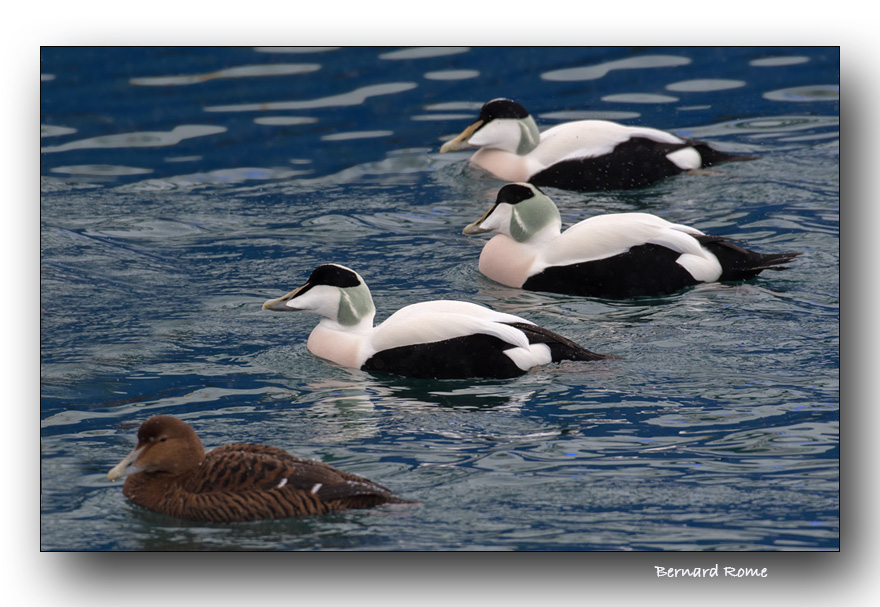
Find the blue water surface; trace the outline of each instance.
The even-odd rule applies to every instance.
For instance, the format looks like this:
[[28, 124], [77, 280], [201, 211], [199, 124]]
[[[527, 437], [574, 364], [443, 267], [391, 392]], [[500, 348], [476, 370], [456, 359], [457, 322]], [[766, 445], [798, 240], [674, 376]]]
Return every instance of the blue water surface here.
[[[837, 550], [839, 545], [839, 57], [838, 48], [261, 48], [43, 48], [41, 52], [41, 550]], [[662, 128], [761, 158], [670, 179], [641, 191], [588, 194], [549, 189], [567, 225], [599, 213], [643, 211], [746, 242], [759, 252], [801, 251], [789, 269], [743, 283], [702, 285], [664, 298], [616, 301], [518, 291], [481, 277], [476, 263], [485, 238], [461, 236], [461, 229], [488, 209], [501, 182], [467, 165], [468, 152], [438, 155], [439, 146], [474, 120], [483, 102], [502, 95], [522, 102], [543, 128], [577, 118], [601, 118]], [[372, 289], [380, 321], [401, 306], [425, 299], [466, 299], [527, 317], [597, 351], [621, 355], [621, 360], [543, 367], [515, 380], [417, 381], [340, 368], [310, 355], [305, 344], [317, 317], [260, 311], [262, 302], [300, 285], [316, 265], [336, 261], [358, 270]], [[193, 425], [207, 447], [239, 441], [268, 443], [371, 478], [422, 504], [297, 519], [222, 526], [177, 521], [131, 505], [105, 474], [132, 448], [138, 423], [157, 412], [179, 416]]]

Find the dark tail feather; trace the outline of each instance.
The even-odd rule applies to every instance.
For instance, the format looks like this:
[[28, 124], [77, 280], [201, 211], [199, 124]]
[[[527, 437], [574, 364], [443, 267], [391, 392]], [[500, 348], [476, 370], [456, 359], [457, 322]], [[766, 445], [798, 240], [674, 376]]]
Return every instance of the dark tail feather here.
[[781, 270], [788, 269], [789, 266], [784, 265], [801, 254], [798, 252], [789, 252], [791, 253], [768, 254], [762, 255], [763, 259], [763, 265], [759, 266], [754, 266], [754, 270], [772, 270], [776, 271]]
[[719, 281], [732, 281], [752, 279], [764, 270], [783, 270], [789, 268], [785, 265], [802, 253], [796, 252], [765, 254], [749, 250], [733, 242], [722, 237], [706, 235], [696, 236], [699, 242], [717, 257], [722, 267], [722, 275]]
[[691, 142], [693, 147], [699, 152], [702, 159], [702, 166], [703, 168], [726, 162], [736, 162], [757, 160], [760, 157], [755, 155], [733, 154], [726, 153], [714, 149], [705, 143], [699, 142]]
[[329, 502], [336, 501], [348, 508], [368, 508], [386, 503], [416, 503], [411, 500], [407, 500], [393, 495], [387, 488], [376, 483], [364, 483], [352, 481], [347, 481], [340, 483], [320, 487], [317, 492], [317, 496], [323, 500]]
[[506, 323], [524, 332], [530, 343], [543, 343], [549, 346], [554, 363], [564, 360], [583, 361], [591, 361], [607, 359], [616, 359], [621, 358], [613, 355], [595, 353], [586, 349], [574, 342], [545, 328], [535, 325], [524, 323]]

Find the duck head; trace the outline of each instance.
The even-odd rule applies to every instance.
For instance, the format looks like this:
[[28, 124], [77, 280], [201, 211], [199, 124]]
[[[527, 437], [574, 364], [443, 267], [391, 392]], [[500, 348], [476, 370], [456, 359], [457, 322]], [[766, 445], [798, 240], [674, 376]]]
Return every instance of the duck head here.
[[123, 476], [140, 472], [176, 475], [181, 474], [197, 466], [204, 458], [205, 452], [202, 444], [195, 432], [189, 425], [177, 418], [165, 415], [157, 415], [149, 418], [140, 425], [138, 432], [138, 443], [132, 451], [108, 473], [108, 480], [115, 480]]
[[498, 149], [520, 155], [526, 155], [537, 146], [540, 140], [540, 135], [536, 123], [523, 106], [509, 99], [495, 99], [484, 104], [477, 120], [456, 137], [443, 145], [440, 149], [441, 153], [479, 147]]
[[263, 310], [281, 311], [285, 312], [302, 310], [314, 312], [331, 321], [347, 327], [352, 327], [362, 324], [372, 326], [375, 309], [370, 291], [359, 274], [344, 266], [336, 264], [326, 264], [318, 267], [312, 272], [307, 282], [282, 297], [266, 301], [262, 306]]
[[463, 234], [470, 235], [493, 232], [506, 235], [521, 243], [535, 243], [558, 236], [561, 229], [561, 217], [554, 202], [535, 186], [527, 183], [514, 183], [506, 185], [499, 190], [494, 205], [480, 219], [463, 228]]

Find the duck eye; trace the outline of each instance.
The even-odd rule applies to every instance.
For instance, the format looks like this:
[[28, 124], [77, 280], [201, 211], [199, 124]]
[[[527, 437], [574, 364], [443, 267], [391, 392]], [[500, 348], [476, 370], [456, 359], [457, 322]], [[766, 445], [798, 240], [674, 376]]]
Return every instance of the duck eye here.
[[168, 440], [168, 437], [166, 436], [164, 436], [159, 439], [159, 442], [164, 442]]

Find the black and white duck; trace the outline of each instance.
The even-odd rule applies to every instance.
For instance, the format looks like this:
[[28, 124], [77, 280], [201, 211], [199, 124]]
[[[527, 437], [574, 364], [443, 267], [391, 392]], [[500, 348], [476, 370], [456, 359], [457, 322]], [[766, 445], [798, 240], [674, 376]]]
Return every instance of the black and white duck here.
[[308, 338], [307, 347], [314, 355], [346, 367], [419, 378], [454, 379], [486, 377], [491, 378], [508, 378], [522, 375], [534, 367], [564, 360], [589, 361], [614, 357], [589, 351], [570, 340], [519, 316], [498, 312], [474, 303], [450, 300], [433, 300], [409, 305], [397, 311], [376, 327], [373, 322], [376, 312], [370, 291], [361, 276], [349, 268], [335, 264], [325, 264], [315, 269], [305, 284], [285, 295], [265, 302], [262, 309], [285, 312], [303, 310], [314, 312], [323, 317]]
[[700, 283], [720, 281], [739, 281], [754, 278], [764, 270], [780, 270], [800, 253], [781, 253], [765, 254], [749, 250], [723, 237], [708, 235], [697, 229], [668, 221], [648, 213], [623, 213], [598, 215], [582, 221], [563, 231], [561, 217], [555, 203], [538, 188], [528, 183], [515, 183], [501, 187], [494, 204], [481, 218], [464, 228], [463, 233], [469, 235], [491, 232], [496, 234], [484, 247], [479, 258], [479, 272], [498, 283], [528, 290], [616, 299], [669, 294]]
[[641, 188], [660, 180], [686, 171], [713, 166], [724, 162], [754, 160], [755, 156], [729, 154], [710, 147], [707, 143], [682, 138], [670, 133], [649, 127], [627, 126], [605, 120], [583, 120], [563, 123], [540, 132], [534, 119], [522, 105], [509, 99], [495, 99], [483, 105], [479, 117], [460, 134], [440, 147], [441, 153], [479, 147], [470, 159], [471, 163], [508, 182], [528, 182], [538, 186], [580, 191], [598, 191]]

